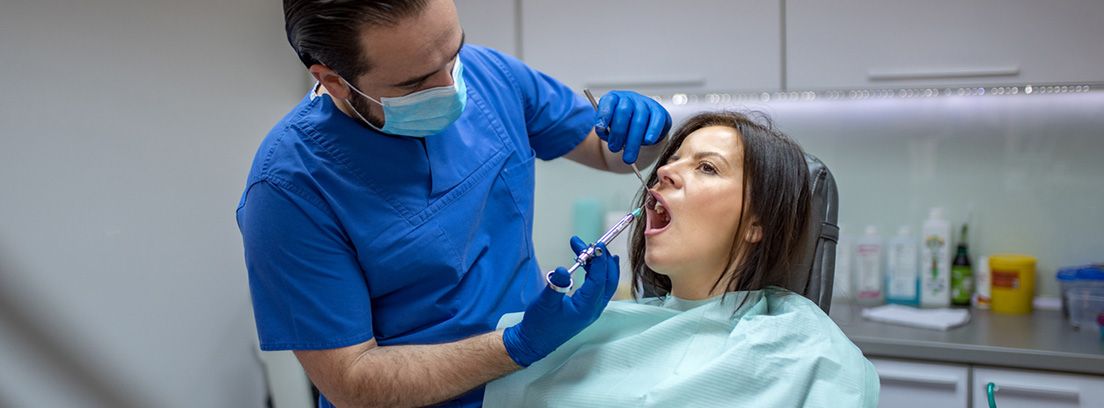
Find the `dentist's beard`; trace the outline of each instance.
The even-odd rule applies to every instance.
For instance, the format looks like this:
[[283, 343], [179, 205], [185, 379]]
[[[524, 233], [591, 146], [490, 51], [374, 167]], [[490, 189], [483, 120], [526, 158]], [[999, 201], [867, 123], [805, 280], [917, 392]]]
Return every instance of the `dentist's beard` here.
[[[358, 94], [353, 94], [351, 98], [347, 101], [354, 110], [378, 128], [382, 128], [384, 124], [384, 121], [382, 117], [376, 117], [374, 113], [371, 109], [373, 105], [378, 106], [364, 97]], [[354, 119], [363, 126], [366, 126], [359, 117], [356, 117], [354, 112]]]

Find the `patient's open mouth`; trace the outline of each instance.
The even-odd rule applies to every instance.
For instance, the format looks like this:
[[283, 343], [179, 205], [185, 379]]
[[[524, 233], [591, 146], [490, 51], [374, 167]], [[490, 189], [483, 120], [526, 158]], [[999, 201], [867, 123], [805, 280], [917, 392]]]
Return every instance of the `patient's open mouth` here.
[[653, 236], [663, 232], [670, 226], [672, 219], [670, 211], [665, 201], [661, 195], [654, 191], [649, 191], [650, 195], [646, 203], [647, 216], [646, 221], [645, 236]]

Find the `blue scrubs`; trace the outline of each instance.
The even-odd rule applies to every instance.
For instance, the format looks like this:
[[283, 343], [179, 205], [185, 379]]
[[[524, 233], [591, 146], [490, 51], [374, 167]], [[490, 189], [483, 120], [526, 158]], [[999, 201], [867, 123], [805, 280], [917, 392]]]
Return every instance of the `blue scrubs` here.
[[[567, 154], [587, 136], [596, 119], [591, 107], [567, 87], [508, 56], [470, 44], [459, 55], [465, 65], [468, 104], [460, 118], [442, 133], [422, 139], [387, 135], [369, 129], [339, 111], [329, 96], [306, 97], [270, 131], [257, 152], [236, 214], [241, 233], [261, 350], [306, 350], [340, 348], [375, 339], [381, 346], [450, 342], [493, 330], [502, 314], [521, 311], [543, 286], [532, 246], [534, 157], [547, 160]], [[455, 406], [479, 406], [483, 395], [482, 387], [447, 404]], [[321, 406], [330, 406], [323, 396]]]

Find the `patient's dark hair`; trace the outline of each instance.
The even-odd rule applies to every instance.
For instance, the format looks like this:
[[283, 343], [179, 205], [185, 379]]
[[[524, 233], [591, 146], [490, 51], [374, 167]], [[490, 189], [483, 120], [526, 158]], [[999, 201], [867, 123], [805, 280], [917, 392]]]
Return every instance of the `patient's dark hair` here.
[[[793, 269], [797, 266], [800, 247], [809, 217], [811, 196], [809, 174], [803, 151], [797, 143], [774, 128], [764, 115], [761, 124], [738, 112], [705, 112], [692, 117], [672, 133], [667, 147], [658, 160], [656, 169], [666, 163], [692, 132], [711, 126], [722, 126], [735, 129], [741, 138], [743, 153], [743, 202], [733, 247], [729, 253], [725, 273], [720, 273], [711, 290], [723, 286], [726, 292], [764, 289], [769, 286], [786, 287]], [[642, 283], [648, 294], [663, 295], [671, 292], [670, 278], [654, 271], [645, 264], [645, 222], [641, 219], [634, 226], [630, 252], [631, 265], [634, 281]], [[753, 244], [744, 240], [754, 218], [762, 229], [761, 239]], [[648, 186], [654, 186], [657, 181], [657, 171], [653, 171], [648, 180]], [[647, 193], [638, 198], [637, 206], [645, 206]]]

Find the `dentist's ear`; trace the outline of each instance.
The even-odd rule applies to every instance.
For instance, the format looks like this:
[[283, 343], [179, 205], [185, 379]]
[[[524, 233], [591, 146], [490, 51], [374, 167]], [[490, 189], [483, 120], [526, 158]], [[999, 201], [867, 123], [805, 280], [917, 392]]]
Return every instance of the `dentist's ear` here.
[[308, 69], [310, 73], [317, 81], [321, 83], [328, 93], [335, 98], [341, 100], [347, 99], [351, 97], [352, 92], [345, 82], [337, 73], [327, 66], [320, 64], [314, 64]]

